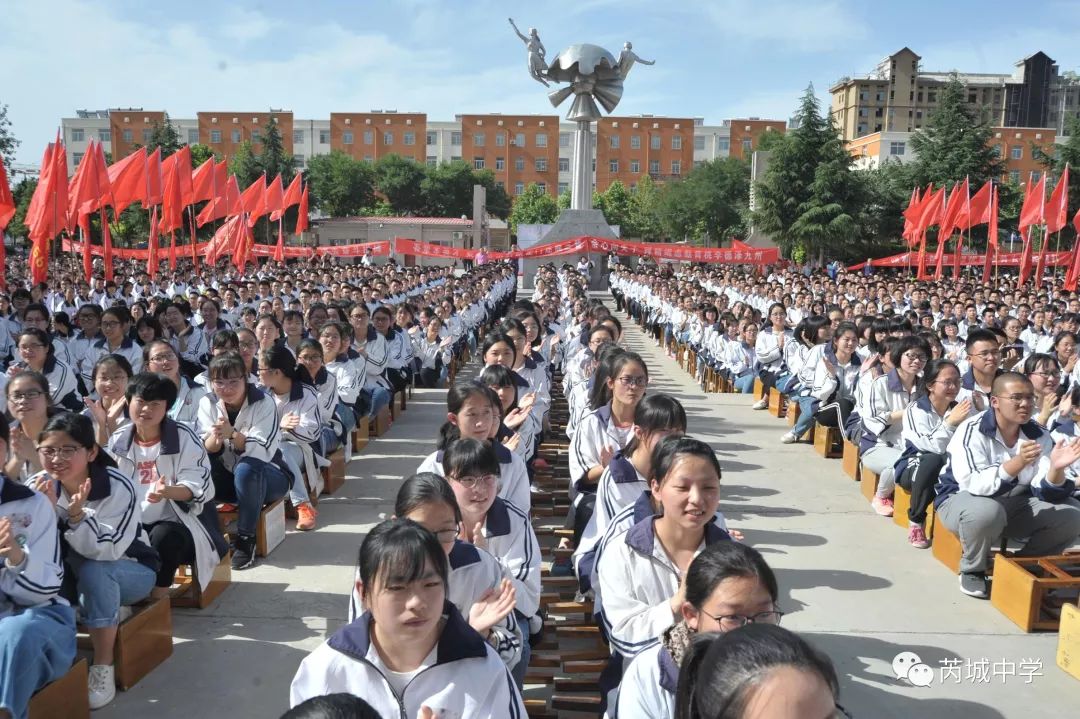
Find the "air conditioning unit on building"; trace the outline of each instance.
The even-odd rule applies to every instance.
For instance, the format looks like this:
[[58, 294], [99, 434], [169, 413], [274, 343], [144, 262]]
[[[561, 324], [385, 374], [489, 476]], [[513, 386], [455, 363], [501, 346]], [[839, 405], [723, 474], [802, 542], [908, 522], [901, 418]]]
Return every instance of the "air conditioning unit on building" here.
[[456, 241], [465, 239], [464, 238], [465, 233], [460, 231], [456, 231], [452, 233], [452, 239]]

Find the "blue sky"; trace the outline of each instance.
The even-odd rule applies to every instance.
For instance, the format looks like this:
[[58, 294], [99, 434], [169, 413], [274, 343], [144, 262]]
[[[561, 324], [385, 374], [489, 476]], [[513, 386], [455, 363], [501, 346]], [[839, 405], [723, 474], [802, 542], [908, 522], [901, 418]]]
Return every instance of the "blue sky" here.
[[16, 161], [36, 164], [60, 120], [78, 108], [139, 107], [168, 110], [175, 117], [193, 117], [196, 110], [292, 109], [298, 118], [324, 118], [332, 111], [364, 111], [374, 108], [425, 111], [430, 120], [451, 120], [456, 112], [552, 113], [543, 88], [527, 76], [525, 50], [506, 22], [511, 15], [521, 28], [537, 27], [550, 57], [572, 43], [591, 41], [616, 53], [628, 39], [641, 57], [658, 60], [656, 67], [635, 67], [616, 113], [704, 117], [708, 123], [751, 115], [786, 120], [809, 82], [824, 99], [829, 86], [843, 75], [869, 72], [882, 57], [906, 45], [922, 56], [925, 69], [1010, 73], [1015, 60], [1042, 49], [1065, 70], [1080, 70], [1080, 49], [1074, 32], [1080, 25], [1080, 2], [1036, 2], [908, 0], [901, 14], [894, 3], [776, 0], [661, 3], [638, 0], [549, 0], [545, 2], [298, 0], [153, 2], [149, 0], [9, 0], [0, 16], [4, 71], [0, 101], [9, 105], [16, 135], [22, 140]]

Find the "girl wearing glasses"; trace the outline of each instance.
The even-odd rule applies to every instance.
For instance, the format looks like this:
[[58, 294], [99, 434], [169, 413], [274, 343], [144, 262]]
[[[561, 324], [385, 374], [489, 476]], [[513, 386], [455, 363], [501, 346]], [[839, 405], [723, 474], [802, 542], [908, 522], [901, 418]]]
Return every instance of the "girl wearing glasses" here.
[[431, 316], [423, 327], [411, 337], [415, 356], [420, 360], [417, 386], [428, 388], [441, 387], [447, 380], [448, 370], [452, 360], [452, 351], [453, 339], [446, 333], [444, 337], [442, 321], [436, 316]]
[[44, 375], [31, 371], [24, 371], [12, 378], [5, 387], [5, 397], [8, 409], [15, 421], [11, 423], [9, 449], [4, 470], [5, 475], [20, 482], [25, 482], [28, 478], [42, 469], [36, 449], [36, 439], [50, 417], [62, 411], [50, 405], [48, 381]]
[[506, 444], [508, 440], [516, 435], [517, 439], [512, 450], [526, 462], [533, 451], [533, 444], [539, 427], [530, 412], [533, 400], [532, 394], [525, 394], [519, 403], [518, 388], [511, 371], [500, 365], [493, 365], [484, 368], [477, 380], [493, 391], [499, 398], [500, 404], [497, 408], [501, 421], [495, 433], [494, 440]]
[[106, 355], [112, 354], [122, 356], [129, 364], [134, 373], [138, 373], [142, 370], [143, 358], [143, 350], [128, 335], [131, 319], [130, 312], [124, 307], [115, 307], [104, 310], [100, 326], [103, 336], [93, 344], [98, 354], [94, 359]]
[[370, 313], [362, 303], [347, 310], [351, 324], [342, 327], [342, 346], [354, 365], [359, 381], [359, 391], [357, 405], [359, 415], [374, 418], [381, 409], [389, 405], [393, 398], [390, 389], [390, 384], [384, 375], [387, 359], [387, 339], [370, 324]]
[[90, 418], [64, 411], [50, 419], [38, 437], [38, 454], [44, 470], [28, 479], [28, 484], [47, 496], [54, 506], [59, 520], [65, 562], [76, 578], [82, 625], [87, 627], [93, 647], [93, 658], [89, 673], [89, 703], [93, 710], [107, 705], [115, 697], [114, 648], [121, 608], [146, 598], [153, 588], [160, 560], [141, 524], [141, 509], [132, 478], [118, 468], [112, 458], [98, 447]]
[[[170, 343], [159, 339], [149, 343], [143, 348], [144, 365], [148, 371], [164, 375], [170, 379], [177, 388], [177, 397], [168, 409], [168, 415], [171, 420], [193, 427], [196, 423], [199, 402], [206, 393], [206, 388], [202, 385], [190, 381], [180, 373], [179, 357]], [[228, 339], [223, 333], [227, 332], [235, 343], [235, 336], [231, 331], [223, 330], [215, 335], [211, 345], [216, 347]], [[208, 382], [208, 378], [201, 374], [204, 382]]]
[[389, 308], [384, 305], [375, 309], [372, 315], [372, 322], [375, 329], [385, 342], [386, 348], [386, 361], [383, 374], [394, 393], [403, 391], [410, 384], [412, 374], [411, 363], [413, 355], [412, 343], [406, 331], [394, 326], [393, 319], [393, 314]]
[[322, 421], [321, 428], [321, 455], [328, 458], [340, 446], [346, 445], [346, 462], [351, 460], [351, 433], [355, 425], [355, 416], [350, 408], [339, 401], [336, 376], [326, 369], [322, 345], [311, 339], [303, 339], [297, 347], [297, 365], [305, 369], [318, 396], [319, 415]]
[[[472, 628], [488, 641], [497, 652], [507, 667], [513, 668], [521, 659], [521, 634], [513, 611], [516, 603], [516, 590], [502, 566], [489, 552], [459, 539], [462, 516], [453, 491], [445, 478], [425, 471], [406, 479], [399, 490], [395, 502], [394, 516], [414, 521], [435, 535], [449, 561], [447, 600], [453, 604]], [[360, 592], [355, 587], [350, 601], [349, 622], [353, 621], [360, 612], [362, 605]]]
[[[416, 521], [401, 518], [383, 521], [366, 536], [360, 548], [353, 612], [357, 616], [302, 661], [290, 688], [290, 705], [295, 706], [312, 697], [344, 693], [363, 698], [379, 716], [444, 716], [497, 719], [526, 716], [522, 701], [495, 649], [483, 642], [454, 601], [453, 574], [445, 552], [447, 543]], [[483, 554], [465, 544], [461, 554]]]
[[[784, 362], [785, 349], [788, 344], [793, 342], [794, 337], [791, 329], [787, 328], [787, 313], [782, 303], [775, 303], [770, 306], [768, 316], [770, 324], [759, 332], [754, 345], [758, 363], [758, 376], [767, 390], [791, 374]], [[754, 409], [765, 409], [768, 403], [767, 396], [754, 404]]]
[[22, 331], [17, 338], [17, 347], [21, 360], [13, 364], [8, 370], [9, 377], [28, 370], [43, 374], [48, 380], [50, 390], [48, 399], [53, 405], [72, 411], [81, 411], [83, 404], [77, 385], [77, 379], [71, 368], [56, 356], [51, 339], [47, 333], [40, 329], [30, 328]]
[[634, 658], [623, 676], [614, 710], [609, 712], [610, 719], [670, 719], [673, 715], [680, 668], [695, 636], [708, 633], [733, 631], [749, 624], [779, 625], [783, 613], [777, 609], [778, 589], [776, 577], [760, 553], [751, 547], [735, 542], [718, 542], [707, 547], [691, 562], [685, 581], [685, 597], [679, 612], [679, 620], [661, 634], [659, 643], [643, 651]]
[[125, 358], [119, 355], [106, 354], [96, 362], [93, 372], [94, 389], [97, 399], [89, 397], [83, 399], [86, 407], [83, 413], [93, 422], [96, 440], [100, 446], [105, 447], [114, 432], [130, 423], [125, 392], [129, 381], [133, 374], [130, 366]]
[[199, 365], [208, 351], [209, 345], [205, 335], [201, 329], [191, 324], [190, 319], [192, 314], [190, 306], [186, 300], [178, 299], [168, 304], [160, 315], [164, 325], [169, 329], [171, 343], [181, 359], [194, 365]]
[[1035, 419], [1041, 426], [1053, 429], [1057, 422], [1056, 418], [1062, 415], [1067, 418], [1071, 411], [1071, 391], [1062, 386], [1060, 366], [1053, 355], [1036, 353], [1026, 357], [1022, 368], [1023, 372], [1031, 381], [1035, 392], [1037, 414]]
[[535, 362], [532, 358], [526, 329], [521, 321], [513, 318], [505, 318], [497, 327], [497, 331], [501, 332], [511, 339], [514, 345], [514, 360], [510, 369], [522, 378], [527, 384], [527, 391], [534, 393], [536, 398], [532, 411], [533, 416], [542, 425], [550, 404], [550, 381], [544, 368]]
[[803, 386], [798, 400], [801, 412], [795, 427], [781, 437], [781, 442], [788, 444], [796, 442], [817, 422], [829, 427], [844, 428], [854, 411], [856, 387], [860, 376], [861, 360], [857, 353], [857, 327], [852, 322], [842, 322], [837, 327], [830, 343], [826, 341], [817, 346], [809, 353], [803, 369], [803, 377], [810, 373], [812, 380]]
[[291, 484], [290, 475], [279, 450], [281, 436], [274, 400], [251, 382], [242, 359], [236, 354], [228, 353], [212, 359], [209, 370], [210, 392], [200, 400], [197, 425], [210, 458], [216, 497], [223, 501], [237, 504], [238, 520], [232, 563], [233, 570], [245, 569], [255, 564], [255, 533], [261, 509], [286, 494]]

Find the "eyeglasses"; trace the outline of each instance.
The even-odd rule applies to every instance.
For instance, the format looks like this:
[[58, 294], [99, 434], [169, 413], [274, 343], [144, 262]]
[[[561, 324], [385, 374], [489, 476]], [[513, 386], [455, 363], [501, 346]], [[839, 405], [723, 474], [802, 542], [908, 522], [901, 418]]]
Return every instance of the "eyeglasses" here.
[[84, 448], [71, 445], [59, 447], [37, 447], [38, 454], [43, 458], [51, 460], [57, 458], [64, 461], [72, 459], [79, 450]]
[[235, 388], [243, 384], [247, 381], [242, 378], [234, 378], [232, 379], [215, 379], [211, 381], [212, 386], [216, 388]]
[[148, 358], [151, 363], [162, 365], [170, 364], [176, 361], [175, 355], [169, 353], [165, 353], [152, 356]]
[[960, 386], [960, 382], [953, 380], [937, 380], [931, 384], [939, 385], [946, 388], [955, 388]]
[[14, 392], [9, 396], [9, 400], [14, 403], [25, 402], [29, 402], [37, 399], [43, 396], [44, 392], [40, 390], [28, 390], [30, 391], [18, 392]]
[[1038, 371], [1029, 373], [1029, 376], [1038, 376], [1042, 377], [1046, 379], [1059, 376], [1059, 373], [1055, 372]]
[[750, 623], [763, 624], [779, 625], [784, 614], [781, 610], [771, 610], [750, 616], [736, 615], [726, 615], [716, 616], [705, 614], [718, 623], [722, 631], [731, 631], [745, 626]]
[[622, 376], [617, 378], [618, 382], [624, 387], [628, 388], [641, 387], [647, 387], [649, 381], [647, 377], [640, 376], [636, 377]]
[[440, 543], [445, 544], [449, 544], [455, 541], [460, 535], [460, 528], [456, 528], [452, 529], [447, 529], [434, 532], [435, 535]]
[[498, 480], [498, 475], [488, 474], [487, 475], [473, 476], [468, 475], [459, 477], [450, 476], [450, 478], [465, 488], [471, 488], [479, 484], [481, 486], [491, 486]]
[[987, 350], [982, 352], [973, 354], [970, 356], [975, 357], [979, 357], [980, 359], [987, 360], [1000, 357], [1002, 353], [1000, 350]]
[[323, 357], [319, 355], [309, 354], [298, 354], [298, 360], [308, 362], [322, 361]]
[[32, 351], [42, 349], [44, 348], [44, 345], [40, 343], [28, 343], [19, 345], [19, 349], [22, 351]]
[[120, 327], [121, 323], [118, 321], [104, 321], [100, 323], [101, 329], [114, 329]]
[[258, 346], [258, 342], [246, 341], [240, 341], [238, 347], [245, 349], [256, 349]]
[[927, 360], [926, 356], [921, 353], [904, 353], [901, 357], [909, 362], [916, 363], [925, 363]]
[[1015, 405], [1022, 406], [1026, 404], [1035, 404], [1036, 400], [1036, 396], [1033, 394], [1015, 394], [1011, 395], [992, 395], [1001, 399], [1007, 399]]

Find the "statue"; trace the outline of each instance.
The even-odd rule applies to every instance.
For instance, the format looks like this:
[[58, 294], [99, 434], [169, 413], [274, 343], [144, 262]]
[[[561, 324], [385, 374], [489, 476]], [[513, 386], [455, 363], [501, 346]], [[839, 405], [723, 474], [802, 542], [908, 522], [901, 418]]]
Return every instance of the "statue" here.
[[512, 18], [508, 19], [518, 37], [522, 40], [528, 50], [528, 68], [531, 77], [544, 85], [550, 86], [544, 76], [547, 71], [546, 50], [539, 38], [536, 28], [530, 28], [528, 37], [521, 33]]
[[645, 60], [636, 55], [632, 50], [632, 43], [627, 41], [624, 45], [618, 61], [620, 78], [625, 79], [633, 65], [636, 62], [646, 65], [654, 65], [656, 61], [651, 61]]

